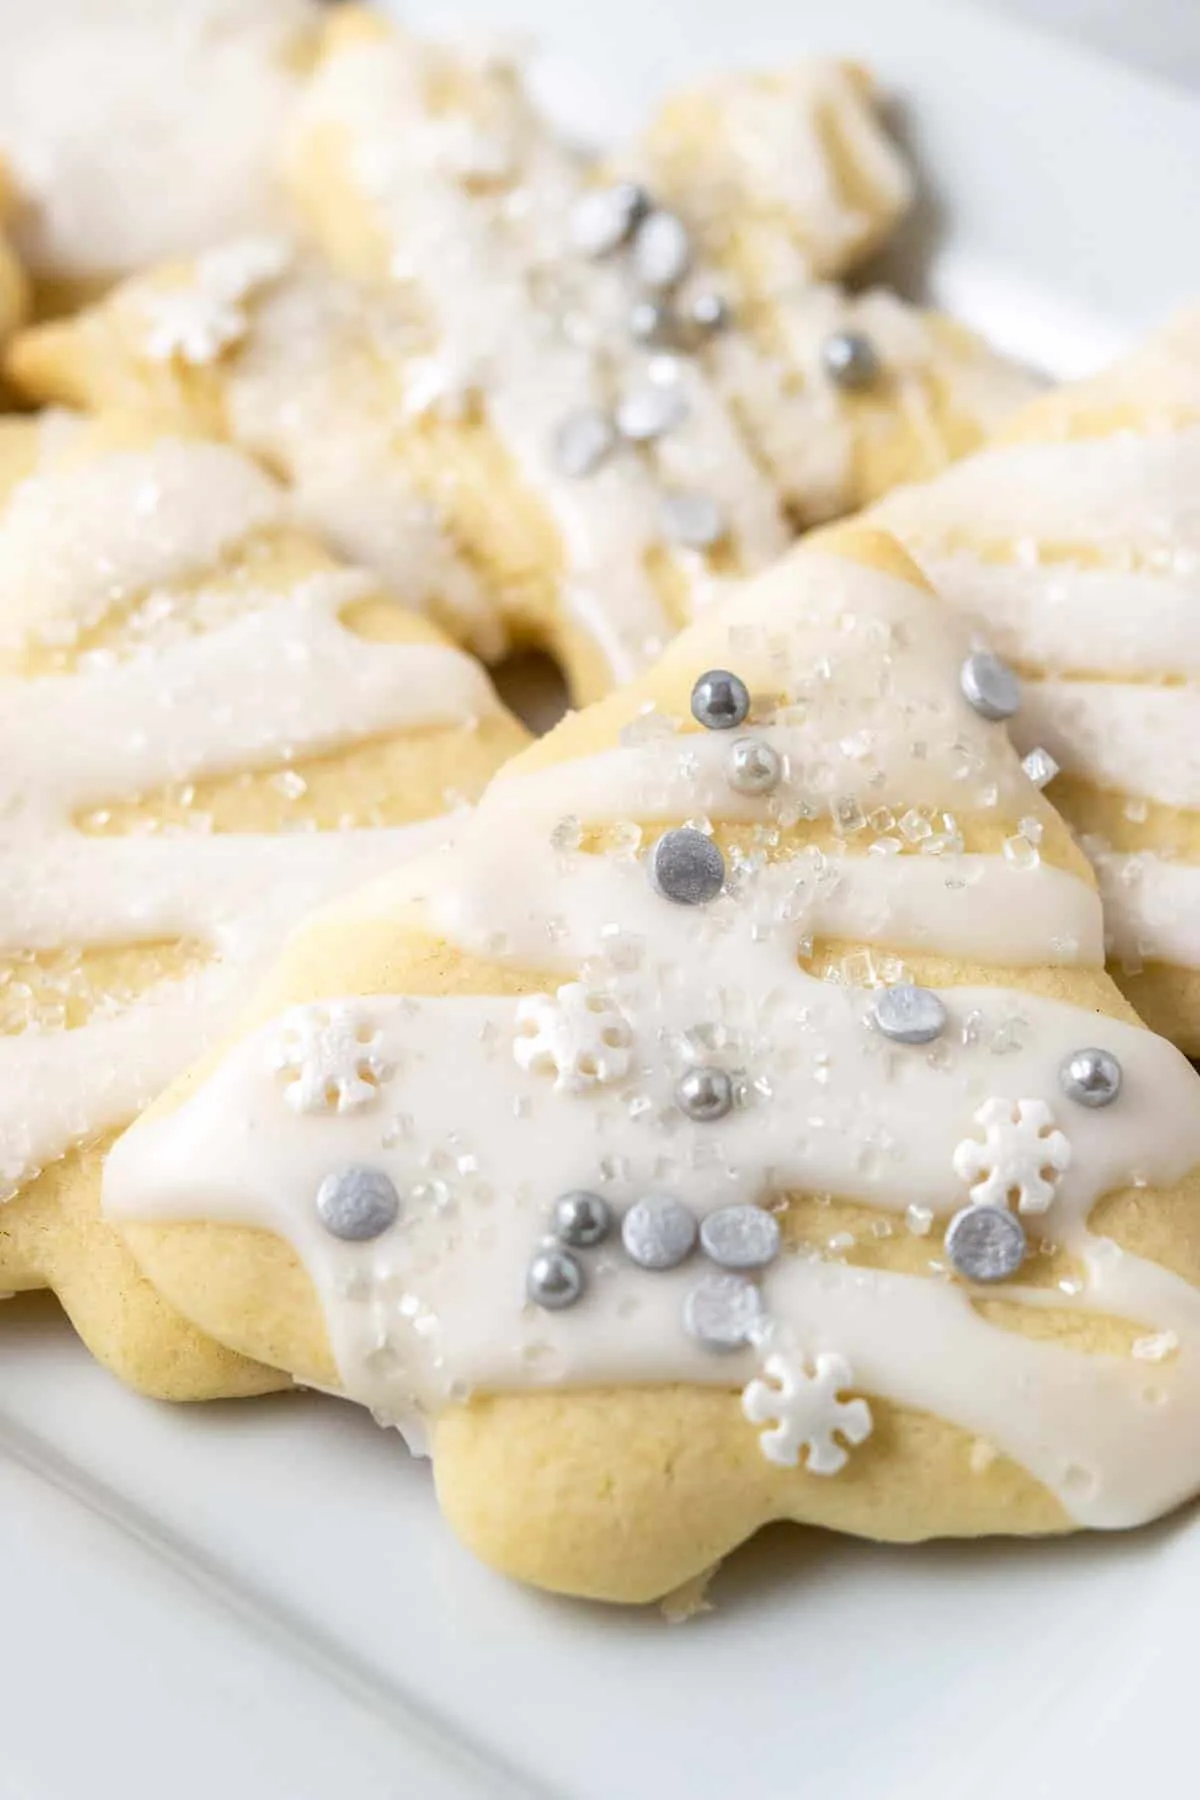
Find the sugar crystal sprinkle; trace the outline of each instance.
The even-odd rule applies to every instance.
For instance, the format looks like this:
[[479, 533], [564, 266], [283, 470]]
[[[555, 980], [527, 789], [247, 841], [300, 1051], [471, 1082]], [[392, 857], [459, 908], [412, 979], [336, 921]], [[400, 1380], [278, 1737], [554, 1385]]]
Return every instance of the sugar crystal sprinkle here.
[[1059, 774], [1059, 766], [1049, 752], [1040, 747], [1034, 747], [1023, 759], [1022, 766], [1026, 775], [1035, 786], [1043, 789]]

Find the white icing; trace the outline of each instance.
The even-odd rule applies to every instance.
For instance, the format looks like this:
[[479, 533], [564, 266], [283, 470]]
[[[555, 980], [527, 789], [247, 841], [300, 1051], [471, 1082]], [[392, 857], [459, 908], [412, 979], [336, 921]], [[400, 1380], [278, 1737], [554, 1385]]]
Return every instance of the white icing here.
[[[1154, 396], [1184, 405], [1197, 389], [1185, 332], [1178, 330], [1178, 351], [1168, 357], [1168, 336], [1111, 376], [1114, 402], [1126, 384], [1138, 404], [1135, 369], [1154, 381], [1141, 406], [1149, 436], [1130, 430], [1097, 439], [1001, 446], [976, 456], [926, 486], [897, 493], [877, 510], [878, 518], [901, 536], [939, 591], [978, 621], [996, 647], [1030, 671], [1012, 731], [1019, 748], [1046, 750], [1065, 774], [1138, 801], [1195, 811], [1200, 809], [1200, 749], [1197, 742], [1197, 678], [1200, 673], [1200, 430], [1148, 412]], [[1118, 858], [1102, 843], [1087, 844], [1104, 881], [1110, 947], [1130, 967], [1143, 956], [1200, 968], [1200, 940], [1191, 921], [1200, 873], [1161, 855]], [[1000, 549], [1010, 561], [984, 560]]]
[[1200, 968], [1200, 865], [1176, 862], [1149, 851], [1122, 854], [1085, 842], [1099, 881], [1103, 902], [1105, 935], [1110, 953], [1124, 968], [1139, 969], [1143, 961], [1172, 963], [1191, 969]]
[[1184, 572], [1193, 572], [1200, 549], [1200, 425], [1168, 435], [1144, 438], [1132, 432], [1096, 439], [1004, 445], [980, 452], [945, 472], [935, 482], [902, 490], [878, 508], [877, 517], [902, 537], [935, 554], [955, 546], [960, 533], [971, 543], [1022, 542], [1134, 556], [1161, 555], [1167, 573], [1182, 553]]
[[[625, 1077], [565, 1092], [514, 1055], [529, 1001], [509, 995], [381, 996], [355, 1000], [358, 1027], [392, 1075], [373, 1100], [347, 1116], [290, 1112], [273, 1053], [278, 1021], [246, 1035], [171, 1115], [135, 1126], [109, 1157], [104, 1205], [115, 1218], [215, 1219], [266, 1228], [294, 1244], [318, 1290], [345, 1391], [407, 1429], [473, 1390], [682, 1381], [740, 1386], [755, 1374], [755, 1350], [715, 1356], [682, 1330], [681, 1310], [702, 1263], [653, 1274], [633, 1267], [615, 1242], [584, 1255], [588, 1291], [567, 1313], [523, 1305], [525, 1272], [563, 1192], [598, 1189], [618, 1209], [651, 1192], [683, 1200], [697, 1216], [791, 1192], [842, 1197], [904, 1219], [915, 1203], [944, 1222], [969, 1196], [954, 1156], [986, 1104], [1021, 1109], [1054, 1165], [1049, 1197], [1025, 1182], [1079, 1276], [1059, 1291], [1005, 1284], [1007, 1300], [1126, 1319], [1141, 1332], [1173, 1332], [1178, 1348], [1148, 1383], [1142, 1362], [1005, 1330], [974, 1309], [972, 1292], [945, 1279], [848, 1267], [813, 1243], [779, 1257], [760, 1278], [771, 1355], [845, 1358], [856, 1391], [937, 1415], [994, 1444], [1041, 1480], [1078, 1521], [1109, 1527], [1137, 1522], [1180, 1500], [1200, 1479], [1192, 1418], [1200, 1401], [1200, 1295], [1184, 1281], [1090, 1233], [1087, 1216], [1100, 1196], [1131, 1183], [1170, 1186], [1200, 1162], [1195, 1076], [1171, 1045], [1091, 1009], [996, 986], [945, 989], [948, 1034], [928, 1049], [890, 1044], [873, 1026], [870, 993], [808, 974], [796, 959], [813, 938], [873, 915], [878, 942], [899, 950], [911, 933], [951, 957], [968, 941], [982, 961], [1059, 963], [1060, 932], [1098, 959], [1096, 896], [1074, 877], [978, 857], [1004, 880], [956, 887], [960, 858], [843, 856], [824, 880], [813, 857], [769, 861], [771, 826], [795, 800], [787, 792], [759, 802], [762, 849], [729, 863], [725, 893], [707, 908], [678, 907], [657, 895], [633, 849], [600, 854], [569, 847], [584, 822], [627, 822], [691, 740], [669, 736], [600, 757], [571, 765], [593, 810], [577, 807], [573, 832], [550, 830], [552, 785], [518, 773], [496, 781], [449, 856], [417, 864], [358, 898], [342, 922], [411, 918], [467, 952], [536, 974], [546, 994], [581, 979], [629, 1022], [631, 1061]], [[788, 672], [819, 669], [804, 622], [809, 607], [828, 617], [819, 688], [875, 697], [879, 717], [908, 714], [925, 679], [929, 762], [948, 805], [959, 795], [957, 740], [970, 718], [952, 678], [963, 649], [920, 591], [822, 555], [804, 555], [669, 653], [686, 670], [734, 660], [752, 679], [763, 661], [793, 707], [810, 686]], [[325, 1174], [352, 1163], [383, 1169], [402, 1197], [400, 1223], [370, 1245], [333, 1240], [319, 1225], [313, 1198]], [[1125, 1072], [1119, 1103], [1103, 1111], [1071, 1106], [1058, 1085], [1062, 1060], [1085, 1043], [1110, 1047]], [[705, 1062], [730, 1070], [743, 1101], [720, 1123], [693, 1122], [673, 1104], [679, 1075]], [[779, 1448], [829, 1447], [806, 1399]], [[1009, 754], [999, 727], [989, 733], [975, 801]], [[830, 760], [850, 765], [855, 750], [832, 742]]]
[[[964, 553], [944, 557], [921, 552], [922, 569], [934, 587], [983, 624], [995, 649], [1007, 659], [1045, 672], [1074, 675], [1086, 672], [1129, 678], [1200, 676], [1200, 542], [1194, 553], [1181, 546], [1173, 561], [1177, 572], [1147, 572], [1109, 567], [1081, 568], [1072, 563], [988, 563]], [[1196, 567], [1184, 573], [1192, 553]]]
[[114, 608], [158, 596], [165, 628], [130, 649], [89, 653], [71, 674], [0, 679], [0, 955], [197, 939], [213, 960], [193, 976], [160, 983], [115, 1017], [100, 1014], [79, 1028], [0, 1037], [0, 1191], [7, 1193], [75, 1142], [123, 1123], [222, 1028], [249, 978], [303, 913], [448, 835], [446, 819], [398, 829], [286, 835], [87, 837], [73, 827], [80, 813], [207, 777], [265, 768], [402, 730], [470, 720], [495, 705], [483, 674], [470, 659], [441, 645], [368, 643], [338, 623], [343, 608], [373, 590], [367, 578], [347, 570], [317, 574], [282, 592], [243, 590], [204, 632], [204, 586], [171, 593], [213, 566], [246, 536], [281, 517], [278, 490], [237, 452], [165, 439], [149, 451], [111, 453], [75, 468], [48, 466], [18, 487], [0, 521], [0, 623], [7, 643], [69, 641]]
[[[153, 588], [181, 583], [203, 572], [244, 539], [281, 519], [279, 491], [237, 452], [217, 444], [165, 440], [152, 451], [115, 452], [73, 468], [55, 467], [52, 481], [35, 474], [15, 487], [7, 502], [0, 531], [0, 647], [28, 640], [45, 643], [70, 642], [124, 601]], [[56, 434], [52, 451], [69, 451], [71, 441]]]
[[1147, 683], [1049, 679], [1026, 682], [1013, 736], [1022, 750], [1042, 746], [1052, 755], [1064, 773], [1084, 778], [1097, 786], [1166, 805], [1197, 810], [1200, 806], [1200, 687], [1194, 684], [1160, 687]]
[[458, 636], [489, 661], [504, 654], [505, 634], [488, 593], [416, 488], [404, 455], [397, 450], [395, 404], [385, 375], [414, 339], [411, 309], [395, 289], [358, 290], [310, 261], [297, 261], [287, 278], [255, 296], [253, 326], [223, 370], [231, 429], [238, 443], [287, 473], [296, 514], [350, 560], [372, 569], [412, 609], [435, 611]]
[[19, 248], [39, 275], [105, 278], [205, 248], [223, 236], [269, 224], [279, 211], [273, 168], [278, 140], [297, 85], [301, 49], [314, 32], [319, 11], [309, 0], [39, 0], [36, 6], [9, 0], [0, 11], [0, 149], [15, 175], [21, 207], [16, 224]]

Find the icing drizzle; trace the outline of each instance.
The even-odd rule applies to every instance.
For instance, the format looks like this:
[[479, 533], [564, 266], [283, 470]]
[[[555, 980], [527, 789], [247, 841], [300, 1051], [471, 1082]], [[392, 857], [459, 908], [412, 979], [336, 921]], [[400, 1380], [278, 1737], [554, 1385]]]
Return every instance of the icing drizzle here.
[[[268, 1228], [296, 1247], [319, 1293], [345, 1391], [418, 1438], [423, 1419], [481, 1389], [683, 1381], [740, 1385], [754, 1372], [755, 1350], [714, 1357], [679, 1326], [697, 1263], [649, 1274], [609, 1246], [590, 1254], [587, 1294], [566, 1313], [525, 1304], [523, 1275], [561, 1193], [597, 1190], [618, 1212], [646, 1193], [674, 1196], [702, 1217], [733, 1204], [821, 1194], [864, 1204], [889, 1226], [919, 1200], [943, 1222], [967, 1200], [954, 1154], [988, 1098], [1047, 1103], [1070, 1145], [1059, 1152], [1047, 1226], [1074, 1272], [1060, 1287], [1015, 1283], [1003, 1292], [1014, 1305], [1110, 1316], [1178, 1340], [1152, 1381], [1135, 1356], [1090, 1353], [997, 1324], [934, 1260], [920, 1276], [857, 1265], [810, 1238], [794, 1245], [760, 1277], [772, 1345], [849, 1359], [856, 1390], [937, 1415], [983, 1437], [1032, 1472], [1078, 1521], [1111, 1527], [1141, 1520], [1180, 1500], [1200, 1475], [1188, 1420], [1200, 1397], [1200, 1297], [1186, 1282], [1090, 1232], [1087, 1218], [1098, 1197], [1129, 1184], [1172, 1185], [1200, 1161], [1193, 1072], [1171, 1046], [1138, 1028], [1022, 990], [976, 984], [942, 990], [951, 1031], [934, 1046], [891, 1045], [871, 1024], [871, 999], [846, 966], [842, 981], [820, 980], [802, 962], [825, 937], [878, 945], [885, 978], [910, 944], [976, 963], [1095, 965], [1101, 947], [1098, 899], [1085, 882], [1052, 867], [949, 852], [872, 855], [857, 843], [786, 853], [787, 821], [841, 817], [840, 776], [874, 753], [884, 795], [903, 784], [897, 720], [934, 805], [985, 815], [1003, 787], [1036, 814], [1036, 791], [1019, 792], [1003, 733], [969, 713], [954, 681], [962, 649], [918, 588], [829, 555], [808, 552], [748, 589], [732, 610], [673, 646], [666, 663], [686, 672], [736, 658], [786, 763], [781, 789], [758, 804], [757, 834], [726, 841], [726, 891], [709, 907], [674, 907], [647, 882], [639, 822], [669, 813], [686, 760], [714, 741], [672, 728], [570, 764], [500, 777], [447, 857], [416, 863], [354, 904], [373, 916], [402, 918], [554, 991], [582, 981], [604, 1016], [621, 1019], [620, 1056], [593, 1080], [561, 1081], [561, 1061], [516, 1051], [529, 1002], [509, 995], [379, 996], [348, 1001], [380, 1073], [377, 1098], [349, 1113], [294, 1114], [281, 1091], [277, 1046], [287, 1015], [242, 1038], [174, 1113], [133, 1127], [109, 1157], [104, 1204], [115, 1218], [219, 1220]], [[321, 1179], [348, 1164], [383, 1170], [400, 1197], [400, 1222], [369, 1244], [335, 1240], [320, 1226], [313, 1199]], [[1100, 1112], [1069, 1106], [1058, 1085], [1059, 1064], [1084, 1042], [1110, 1047], [1125, 1070], [1120, 1104]], [[686, 1118], [674, 1101], [680, 1075], [700, 1063], [732, 1073], [742, 1102], [716, 1123]], [[749, 815], [740, 796], [710, 809], [726, 831]], [[814, 789], [813, 739], [823, 732], [828, 773]], [[616, 833], [615, 847], [588, 848], [593, 831]]]
[[332, 570], [211, 600], [201, 578], [254, 535], [284, 522], [280, 492], [237, 452], [216, 445], [163, 439], [152, 448], [46, 467], [16, 488], [0, 521], [0, 641], [19, 658], [28, 645], [69, 650], [113, 611], [140, 606], [157, 624], [121, 647], [81, 651], [69, 673], [0, 678], [0, 954], [20, 959], [61, 950], [200, 941], [207, 961], [179, 980], [160, 980], [121, 1011], [102, 1008], [80, 1026], [0, 1037], [0, 1192], [7, 1196], [74, 1143], [124, 1123], [201, 1050], [228, 1017], [248, 977], [305, 911], [447, 836], [446, 818], [393, 829], [207, 837], [196, 832], [96, 838], [77, 829], [81, 815], [179, 783], [267, 768], [409, 728], [470, 721], [495, 706], [487, 681], [472, 660], [440, 644], [366, 642], [339, 623], [346, 607], [378, 589], [356, 571]]
[[[1005, 445], [981, 453], [925, 486], [898, 493], [876, 515], [902, 538], [938, 590], [980, 622], [999, 651], [1026, 669], [1023, 707], [1010, 728], [1021, 749], [1043, 746], [1067, 776], [1128, 798], [1126, 815], [1134, 825], [1146, 803], [1200, 813], [1200, 760], [1195, 733], [1200, 669], [1200, 426], [1157, 415], [1147, 401], [1144, 427], [1089, 439]], [[1200, 906], [1200, 866], [1159, 848], [1126, 853], [1090, 836], [1084, 843], [1102, 881], [1110, 950], [1131, 971], [1147, 958], [1200, 968], [1200, 940], [1191, 922]], [[1108, 379], [1115, 402], [1128, 379], [1136, 406], [1135, 369], [1145, 369], [1150, 401], [1160, 388], [1184, 408], [1194, 399], [1195, 376], [1182, 323]]]

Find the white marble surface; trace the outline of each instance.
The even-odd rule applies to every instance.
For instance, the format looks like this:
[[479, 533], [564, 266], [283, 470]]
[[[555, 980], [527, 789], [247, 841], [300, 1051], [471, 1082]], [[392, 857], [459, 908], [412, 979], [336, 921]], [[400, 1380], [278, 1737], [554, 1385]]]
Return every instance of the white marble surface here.
[[1195, 89], [1200, 89], [1200, 0], [959, 0], [959, 4], [980, 5], [1073, 38], [1133, 65]]

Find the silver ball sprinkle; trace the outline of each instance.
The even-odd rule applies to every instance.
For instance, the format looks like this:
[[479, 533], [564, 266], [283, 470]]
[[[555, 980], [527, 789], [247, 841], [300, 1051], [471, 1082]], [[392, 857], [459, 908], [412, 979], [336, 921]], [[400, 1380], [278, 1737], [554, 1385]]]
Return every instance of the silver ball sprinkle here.
[[744, 682], [736, 675], [725, 669], [711, 669], [700, 675], [693, 686], [690, 704], [693, 718], [707, 730], [724, 730], [737, 727], [745, 721], [750, 709], [750, 694]]
[[663, 536], [668, 542], [682, 547], [700, 550], [712, 549], [727, 533], [727, 520], [723, 509], [713, 497], [698, 491], [674, 493], [663, 498], [659, 510], [659, 525]]
[[727, 770], [729, 785], [743, 795], [761, 796], [772, 792], [780, 783], [783, 771], [782, 760], [774, 748], [764, 740], [752, 737], [745, 737], [735, 741], [731, 747]]
[[602, 1196], [583, 1190], [575, 1190], [562, 1195], [554, 1205], [554, 1233], [561, 1243], [573, 1248], [591, 1248], [603, 1241], [612, 1228], [613, 1218], [611, 1208]]
[[960, 688], [969, 705], [986, 720], [997, 722], [1008, 719], [1018, 712], [1021, 699], [1020, 680], [1007, 665], [990, 651], [974, 651], [965, 659], [960, 672]]
[[874, 1000], [873, 1015], [879, 1031], [891, 1041], [911, 1045], [930, 1043], [941, 1036], [947, 1025], [947, 1012], [938, 995], [931, 990], [908, 983], [898, 983], [883, 990]]
[[731, 1352], [743, 1347], [752, 1337], [762, 1318], [762, 1304], [758, 1289], [752, 1282], [733, 1274], [710, 1274], [703, 1277], [686, 1295], [683, 1305], [683, 1322], [686, 1332], [706, 1348], [720, 1353]]
[[567, 415], [555, 430], [552, 447], [553, 460], [557, 471], [573, 479], [585, 479], [594, 473], [610, 455], [617, 442], [617, 432], [611, 418], [599, 408], [583, 407]]
[[688, 415], [688, 403], [682, 390], [675, 382], [649, 382], [625, 394], [616, 407], [616, 424], [621, 436], [631, 443], [649, 443], [678, 427]]
[[1100, 1048], [1091, 1047], [1074, 1051], [1060, 1067], [1060, 1083], [1065, 1094], [1074, 1102], [1090, 1109], [1104, 1108], [1117, 1100], [1122, 1084], [1122, 1068], [1117, 1058], [1110, 1052]]
[[740, 1204], [723, 1208], [709, 1215], [701, 1222], [700, 1237], [702, 1249], [711, 1260], [727, 1270], [761, 1269], [772, 1262], [779, 1253], [781, 1240], [780, 1228], [776, 1218], [761, 1207], [750, 1204]]
[[637, 342], [661, 348], [672, 346], [676, 338], [676, 322], [670, 307], [665, 303], [654, 299], [644, 298], [635, 303], [629, 313], [628, 326], [630, 334]]
[[953, 1268], [967, 1279], [982, 1283], [998, 1282], [1013, 1274], [1020, 1268], [1026, 1253], [1026, 1239], [1024, 1229], [1018, 1217], [1003, 1206], [969, 1205], [960, 1210], [951, 1220], [945, 1234], [945, 1252]]
[[821, 352], [822, 362], [827, 373], [837, 386], [849, 391], [860, 391], [870, 387], [878, 380], [881, 372], [881, 360], [872, 340], [861, 332], [846, 330], [831, 334], [823, 343]]
[[705, 290], [696, 294], [688, 301], [683, 314], [686, 323], [700, 333], [710, 334], [726, 328], [731, 322], [731, 310], [728, 303], [722, 295], [712, 290]]
[[533, 1304], [550, 1311], [562, 1310], [576, 1303], [581, 1297], [584, 1286], [583, 1270], [577, 1260], [565, 1250], [557, 1248], [544, 1248], [536, 1254], [528, 1267], [526, 1279], [526, 1295]]
[[706, 904], [715, 899], [723, 887], [725, 876], [725, 863], [719, 847], [703, 833], [691, 827], [681, 827], [666, 832], [655, 845], [650, 855], [650, 874], [653, 885], [663, 897], [677, 904], [694, 906]]
[[679, 1108], [695, 1122], [712, 1122], [727, 1116], [733, 1107], [734, 1092], [732, 1079], [726, 1071], [720, 1068], [706, 1066], [693, 1068], [683, 1075], [676, 1087], [676, 1100]]
[[660, 209], [649, 211], [638, 225], [632, 247], [632, 261], [636, 277], [645, 286], [656, 291], [667, 290], [677, 285], [689, 271], [692, 258], [691, 238], [686, 225], [676, 214]]
[[649, 203], [644, 190], [633, 182], [620, 182], [584, 195], [571, 210], [568, 228], [571, 246], [581, 254], [597, 260], [611, 254], [629, 238], [638, 222], [646, 216]]
[[394, 1224], [400, 1212], [400, 1200], [395, 1186], [383, 1171], [366, 1166], [352, 1165], [332, 1172], [322, 1180], [316, 1196], [316, 1210], [321, 1222], [331, 1235], [342, 1240], [354, 1242], [368, 1241], [380, 1236]]
[[623, 1245], [631, 1260], [646, 1270], [662, 1271], [676, 1267], [691, 1254], [697, 1239], [697, 1222], [690, 1210], [674, 1199], [664, 1196], [649, 1196], [632, 1205], [623, 1217], [621, 1231]]

